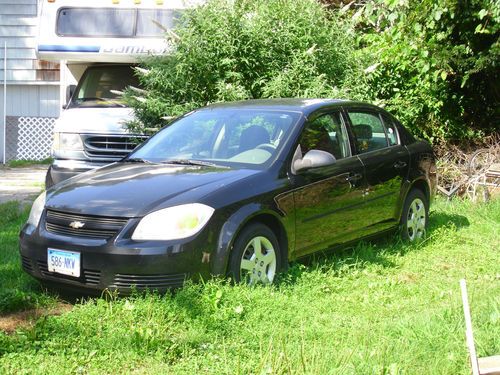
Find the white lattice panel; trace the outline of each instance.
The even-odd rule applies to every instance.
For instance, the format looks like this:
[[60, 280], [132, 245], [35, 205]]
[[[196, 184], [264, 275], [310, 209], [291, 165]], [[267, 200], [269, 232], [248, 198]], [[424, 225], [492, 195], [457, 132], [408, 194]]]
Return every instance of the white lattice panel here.
[[50, 156], [55, 118], [39, 117], [19, 117], [18, 130], [17, 159], [26, 160], [41, 160]]

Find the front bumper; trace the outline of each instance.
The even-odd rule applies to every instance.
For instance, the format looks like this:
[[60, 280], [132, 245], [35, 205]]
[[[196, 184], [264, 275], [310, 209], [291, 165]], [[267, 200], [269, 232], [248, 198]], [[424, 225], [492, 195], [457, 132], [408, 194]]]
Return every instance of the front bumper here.
[[[62, 289], [85, 292], [91, 294], [99, 294], [104, 290], [115, 290], [122, 294], [128, 295], [134, 290], [155, 290], [161, 293], [173, 288], [182, 286], [187, 279], [196, 279], [209, 277], [210, 267], [202, 253], [210, 250], [210, 246], [203, 231], [193, 239], [189, 239], [185, 242], [161, 241], [144, 241], [140, 242], [124, 239], [120, 234], [108, 240], [104, 239], [83, 238], [54, 234], [46, 231], [41, 223], [37, 229], [27, 224], [20, 233], [20, 255], [23, 269], [32, 276], [48, 284]], [[73, 277], [47, 271], [47, 248], [71, 251], [80, 253], [80, 278]], [[125, 229], [135, 226], [134, 219], [130, 219], [130, 222]]]

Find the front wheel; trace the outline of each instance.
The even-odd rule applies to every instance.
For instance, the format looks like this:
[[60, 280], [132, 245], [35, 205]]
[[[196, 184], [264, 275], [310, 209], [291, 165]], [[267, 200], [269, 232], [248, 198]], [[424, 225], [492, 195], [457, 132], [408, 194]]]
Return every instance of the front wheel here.
[[236, 282], [242, 282], [250, 285], [259, 284], [272, 284], [277, 273], [281, 268], [280, 248], [276, 236], [271, 229], [264, 225], [259, 223], [254, 223], [243, 229], [236, 239], [230, 261], [229, 269], [230, 273]]
[[417, 241], [423, 239], [425, 236], [428, 223], [428, 203], [424, 194], [419, 189], [413, 189], [407, 196], [403, 210], [401, 221], [401, 235], [403, 240], [411, 242]]

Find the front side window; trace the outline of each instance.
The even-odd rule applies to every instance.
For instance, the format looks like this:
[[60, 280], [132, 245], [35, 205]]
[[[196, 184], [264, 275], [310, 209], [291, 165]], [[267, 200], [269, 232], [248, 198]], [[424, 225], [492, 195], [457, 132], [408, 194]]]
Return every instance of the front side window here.
[[209, 109], [197, 111], [180, 119], [158, 133], [147, 142], [143, 147], [132, 153], [129, 157], [143, 159], [153, 162], [166, 162], [179, 159], [205, 161], [228, 166], [237, 166], [256, 167], [264, 165], [275, 157], [284, 144], [293, 126], [300, 117], [300, 113], [262, 110], [222, 109]]
[[349, 143], [344, 127], [341, 120], [341, 116], [339, 112], [335, 113], [323, 115], [306, 125], [300, 141], [301, 150], [303, 154], [307, 153], [310, 150], [314, 149], [328, 152], [335, 156], [336, 159], [341, 159], [350, 156]]
[[352, 126], [358, 152], [360, 153], [364, 153], [384, 148], [388, 146], [388, 142], [383, 124], [378, 114], [370, 112], [358, 111], [349, 111], [348, 113]]
[[162, 37], [167, 29], [171, 29], [175, 27], [180, 16], [180, 12], [176, 10], [166, 9], [135, 9], [113, 8], [63, 8], [58, 12], [56, 29], [57, 35], [68, 37], [126, 37], [130, 38], [137, 37]]

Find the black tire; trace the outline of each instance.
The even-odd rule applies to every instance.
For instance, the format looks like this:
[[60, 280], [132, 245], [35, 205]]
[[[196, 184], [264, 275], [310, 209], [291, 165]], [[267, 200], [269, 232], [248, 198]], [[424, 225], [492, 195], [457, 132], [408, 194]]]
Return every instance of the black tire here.
[[424, 193], [418, 189], [412, 189], [408, 194], [404, 205], [401, 220], [401, 236], [404, 241], [411, 242], [418, 241], [424, 239], [426, 234], [426, 230], [428, 226], [428, 219], [429, 203]]
[[[272, 284], [276, 279], [277, 273], [282, 269], [281, 250], [276, 236], [272, 230], [264, 224], [259, 223], [255, 223], [247, 226], [239, 233], [234, 244], [229, 263], [228, 275], [237, 283], [243, 282], [249, 284]], [[259, 242], [260, 244], [260, 253], [253, 246]], [[270, 253], [274, 253], [274, 256]]]

